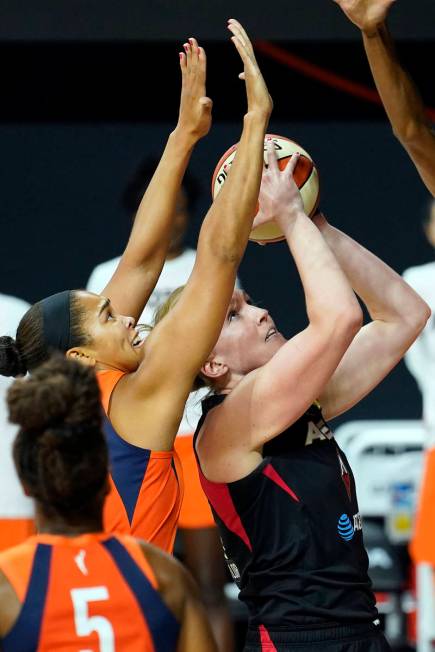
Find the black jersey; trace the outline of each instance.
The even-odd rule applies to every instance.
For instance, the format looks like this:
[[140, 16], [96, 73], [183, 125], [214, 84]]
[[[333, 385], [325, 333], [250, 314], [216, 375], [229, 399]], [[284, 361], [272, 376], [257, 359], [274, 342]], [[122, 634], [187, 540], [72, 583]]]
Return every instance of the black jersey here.
[[[358, 509], [354, 479], [346, 458], [338, 446], [317, 405], [313, 405], [307, 412], [285, 431], [263, 446], [263, 462], [245, 478], [229, 483], [209, 482], [202, 473], [198, 461], [201, 483], [210, 503], [220, 534], [229, 569], [240, 590], [239, 598], [248, 606], [250, 617], [250, 626], [291, 629], [373, 621], [378, 616], [368, 574], [368, 559], [363, 543], [361, 518]], [[194, 443], [208, 411], [223, 401], [225, 395], [207, 397], [203, 402], [203, 415], [196, 430]]]

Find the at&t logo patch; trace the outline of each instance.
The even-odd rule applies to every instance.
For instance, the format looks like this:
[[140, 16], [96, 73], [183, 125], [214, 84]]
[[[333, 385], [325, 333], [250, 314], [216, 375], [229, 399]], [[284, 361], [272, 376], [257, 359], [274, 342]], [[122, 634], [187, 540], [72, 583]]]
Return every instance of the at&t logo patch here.
[[353, 516], [353, 524], [351, 520], [348, 515], [344, 513], [339, 518], [337, 527], [339, 536], [345, 541], [349, 541], [353, 539], [356, 530], [362, 530], [362, 522], [361, 515], [358, 513]]

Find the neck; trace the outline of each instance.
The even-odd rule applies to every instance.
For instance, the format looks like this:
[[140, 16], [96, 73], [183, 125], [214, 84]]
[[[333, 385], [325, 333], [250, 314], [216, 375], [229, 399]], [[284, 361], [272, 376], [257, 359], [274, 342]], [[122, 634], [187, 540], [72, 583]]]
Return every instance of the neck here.
[[244, 377], [244, 375], [242, 374], [234, 373], [232, 372], [224, 386], [218, 390], [218, 393], [223, 394], [229, 394], [240, 382]]
[[35, 519], [37, 532], [39, 533], [61, 535], [69, 537], [73, 537], [90, 533], [101, 532], [103, 529], [102, 515], [95, 517], [91, 517], [84, 519], [79, 523], [73, 523], [59, 515], [49, 517], [44, 514], [41, 508], [37, 506]]

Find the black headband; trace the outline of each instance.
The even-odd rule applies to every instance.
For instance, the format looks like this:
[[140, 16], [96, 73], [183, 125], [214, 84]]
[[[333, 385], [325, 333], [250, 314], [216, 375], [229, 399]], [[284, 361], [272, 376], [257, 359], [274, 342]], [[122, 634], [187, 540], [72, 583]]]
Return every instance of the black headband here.
[[43, 313], [43, 327], [44, 341], [47, 349], [53, 349], [64, 352], [71, 348], [70, 315], [70, 305], [71, 291], [64, 291], [46, 298], [41, 301]]

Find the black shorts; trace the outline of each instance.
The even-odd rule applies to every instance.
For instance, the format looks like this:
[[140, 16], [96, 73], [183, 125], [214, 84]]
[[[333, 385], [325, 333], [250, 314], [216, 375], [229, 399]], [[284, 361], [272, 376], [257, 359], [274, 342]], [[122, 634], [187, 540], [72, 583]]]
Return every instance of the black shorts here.
[[374, 652], [391, 652], [390, 647], [378, 625], [370, 624], [343, 626], [320, 629], [297, 631], [280, 631], [252, 629], [248, 630], [245, 646], [243, 652]]

